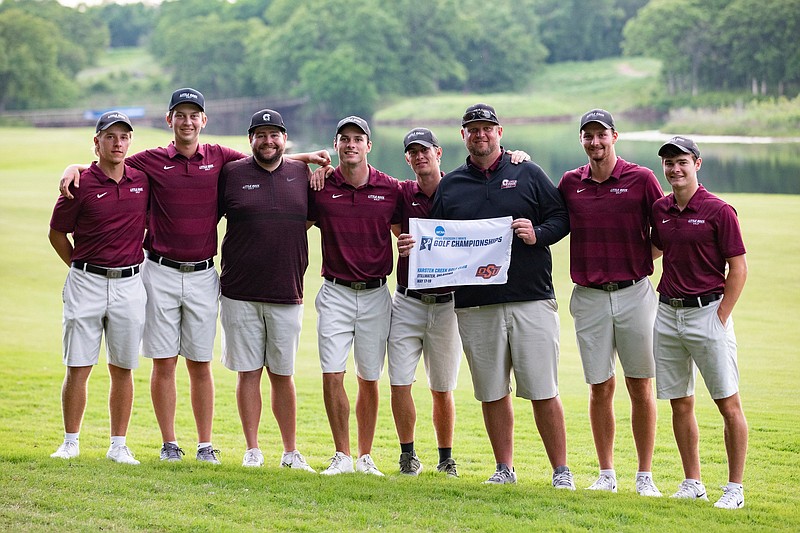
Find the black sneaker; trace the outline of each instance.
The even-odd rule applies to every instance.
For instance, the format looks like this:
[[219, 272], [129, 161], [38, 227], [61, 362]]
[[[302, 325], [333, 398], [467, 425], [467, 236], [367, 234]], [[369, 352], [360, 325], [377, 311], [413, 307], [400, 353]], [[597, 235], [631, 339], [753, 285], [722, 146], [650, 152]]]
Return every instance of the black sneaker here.
[[444, 473], [449, 477], [458, 477], [456, 466], [456, 462], [451, 458], [448, 458], [443, 461], [437, 465], [437, 471]]
[[400, 454], [399, 462], [401, 474], [416, 476], [421, 472], [423, 468], [416, 454], [412, 452], [405, 452]]
[[198, 449], [196, 456], [197, 461], [206, 462], [213, 464], [221, 464], [221, 463], [217, 456], [220, 452], [219, 450], [213, 448], [213, 446], [206, 446], [206, 447]]
[[181, 461], [183, 455], [185, 455], [184, 451], [180, 447], [175, 444], [169, 443], [164, 443], [161, 449], [160, 454], [160, 460], [163, 461], [174, 462]]

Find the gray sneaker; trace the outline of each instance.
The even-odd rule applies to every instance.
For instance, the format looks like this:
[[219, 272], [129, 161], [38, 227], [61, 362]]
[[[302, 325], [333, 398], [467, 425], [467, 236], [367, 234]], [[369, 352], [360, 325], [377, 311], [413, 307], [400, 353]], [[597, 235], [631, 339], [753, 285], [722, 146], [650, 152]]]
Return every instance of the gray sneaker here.
[[411, 452], [400, 453], [399, 462], [400, 473], [405, 475], [416, 476], [422, 471], [423, 467], [419, 459], [415, 453]]
[[572, 474], [567, 466], [562, 466], [553, 471], [552, 486], [557, 489], [576, 490]]
[[168, 442], [163, 444], [160, 453], [160, 460], [163, 461], [174, 462], [181, 461], [183, 455], [185, 455], [184, 451], [178, 446], [174, 444]]
[[496, 470], [496, 472], [487, 480], [482, 483], [484, 484], [515, 484], [517, 481], [516, 475], [514, 469], [504, 465]]
[[198, 449], [196, 456], [197, 461], [206, 462], [213, 464], [221, 464], [221, 463], [217, 456], [220, 452], [219, 450], [213, 448], [213, 446], [208, 446]]
[[456, 466], [456, 462], [452, 458], [448, 458], [441, 462], [437, 466], [437, 471], [444, 473], [449, 477], [459, 477], [457, 471]]

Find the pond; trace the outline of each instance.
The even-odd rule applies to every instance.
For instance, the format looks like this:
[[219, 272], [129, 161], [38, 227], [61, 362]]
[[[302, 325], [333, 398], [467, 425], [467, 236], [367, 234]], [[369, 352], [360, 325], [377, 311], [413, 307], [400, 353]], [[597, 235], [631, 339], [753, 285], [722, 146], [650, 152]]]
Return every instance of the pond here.
[[[703, 163], [699, 176], [702, 184], [712, 192], [738, 192], [784, 194], [800, 194], [800, 142], [763, 142], [759, 139], [727, 139], [695, 137], [701, 151]], [[579, 142], [579, 135], [576, 124], [559, 123], [553, 124], [504, 125], [503, 145], [508, 148], [522, 149], [528, 152], [556, 184], [564, 172], [586, 163], [587, 159]], [[617, 143], [616, 154], [629, 161], [651, 168], [667, 191], [668, 186], [663, 177], [657, 150], [671, 134], [660, 134], [647, 125], [626, 124]], [[414, 178], [404, 159], [402, 140], [409, 127], [381, 126], [376, 124], [373, 129], [373, 148], [368, 157], [370, 164], [401, 180]], [[463, 163], [467, 154], [460, 136], [458, 122], [448, 126], [432, 127], [443, 147], [442, 170], [446, 172]], [[319, 147], [327, 147], [336, 160], [332, 147], [335, 124], [320, 127], [290, 128], [290, 138], [298, 151]]]

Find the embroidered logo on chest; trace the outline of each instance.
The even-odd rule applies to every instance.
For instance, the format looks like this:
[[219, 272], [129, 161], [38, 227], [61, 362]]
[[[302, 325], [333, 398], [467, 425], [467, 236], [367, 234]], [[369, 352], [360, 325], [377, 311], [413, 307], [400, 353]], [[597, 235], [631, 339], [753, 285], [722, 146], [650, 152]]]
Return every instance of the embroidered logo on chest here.
[[215, 165], [213, 164], [210, 164], [206, 165], [200, 165], [198, 168], [200, 169], [198, 170], [209, 171], [215, 168]]
[[703, 219], [688, 219], [687, 222], [688, 224], [696, 226], [702, 225], [706, 223], [707, 222]]
[[610, 193], [619, 195], [621, 194], [625, 194], [629, 191], [628, 190], [627, 188], [612, 188], [608, 190]]
[[517, 185], [517, 180], [507, 179], [505, 179], [501, 181], [500, 189], [506, 189], [515, 188]]
[[260, 188], [260, 184], [246, 184], [242, 186], [243, 191], [244, 190], [255, 190]]
[[386, 196], [382, 195], [371, 194], [366, 197], [369, 199], [375, 201], [384, 201]]
[[144, 192], [144, 188], [142, 187], [131, 187], [130, 190], [131, 193], [136, 194], [140, 194]]

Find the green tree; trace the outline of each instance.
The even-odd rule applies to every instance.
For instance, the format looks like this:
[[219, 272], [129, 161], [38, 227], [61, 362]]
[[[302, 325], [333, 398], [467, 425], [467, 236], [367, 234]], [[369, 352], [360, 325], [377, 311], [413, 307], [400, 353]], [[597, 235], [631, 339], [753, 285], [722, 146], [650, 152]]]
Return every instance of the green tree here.
[[132, 47], [142, 45], [154, 30], [158, 17], [158, 9], [141, 3], [129, 4], [105, 3], [99, 6], [88, 8], [86, 12], [105, 22], [109, 30], [111, 47]]
[[0, 111], [8, 109], [25, 109], [46, 106], [55, 107], [68, 104], [74, 97], [73, 85], [69, 80], [67, 74], [59, 65], [59, 48], [65, 44], [55, 24], [16, 9], [9, 9], [0, 12], [0, 82]]

